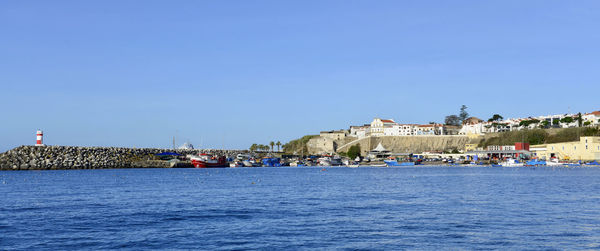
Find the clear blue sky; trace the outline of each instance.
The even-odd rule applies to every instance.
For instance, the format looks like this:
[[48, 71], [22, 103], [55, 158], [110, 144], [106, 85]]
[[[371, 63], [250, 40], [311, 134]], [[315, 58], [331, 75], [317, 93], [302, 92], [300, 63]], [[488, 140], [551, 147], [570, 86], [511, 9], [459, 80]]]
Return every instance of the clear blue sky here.
[[458, 113], [460, 105], [466, 104], [471, 115], [488, 118], [495, 113], [508, 117], [600, 110], [600, 1], [303, 1], [104, 1], [0, 1], [0, 102], [2, 114], [0, 128], [0, 151], [35, 142], [35, 129], [44, 129], [45, 143], [53, 145], [168, 147], [176, 133], [180, 143], [187, 139], [197, 146], [220, 148], [247, 148], [251, 143], [285, 142], [303, 135], [317, 133], [322, 130], [346, 128], [350, 125], [368, 123], [375, 117], [392, 118], [399, 122], [424, 123], [431, 121], [442, 122], [445, 115]]

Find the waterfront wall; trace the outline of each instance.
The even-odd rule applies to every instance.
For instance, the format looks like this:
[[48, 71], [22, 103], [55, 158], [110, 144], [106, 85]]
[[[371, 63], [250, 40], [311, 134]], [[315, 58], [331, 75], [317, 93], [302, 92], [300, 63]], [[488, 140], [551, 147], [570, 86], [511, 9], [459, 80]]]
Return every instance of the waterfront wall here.
[[35, 170], [58, 169], [92, 169], [115, 168], [156, 168], [169, 167], [169, 163], [165, 161], [157, 161], [154, 154], [169, 151], [185, 155], [190, 154], [197, 154], [200, 152], [231, 156], [248, 151], [242, 150], [216, 150], [212, 149], [196, 150], [176, 150], [152, 148], [132, 148], [110, 147], [85, 147], [63, 146], [21, 146], [0, 154], [0, 170]]
[[418, 153], [430, 151], [441, 151], [464, 150], [466, 144], [477, 141], [466, 136], [454, 135], [448, 135], [446, 136], [392, 136], [370, 137], [352, 141], [350, 143], [340, 144], [340, 147], [335, 150], [338, 152], [347, 152], [349, 147], [353, 145], [360, 144], [361, 148], [361, 153], [364, 157], [368, 151], [376, 147], [380, 143], [388, 150], [394, 153]]

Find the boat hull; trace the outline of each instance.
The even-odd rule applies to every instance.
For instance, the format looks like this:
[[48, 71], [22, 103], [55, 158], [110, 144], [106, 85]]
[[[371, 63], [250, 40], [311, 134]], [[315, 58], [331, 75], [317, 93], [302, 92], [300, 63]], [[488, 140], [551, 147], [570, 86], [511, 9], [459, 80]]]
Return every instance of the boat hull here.
[[192, 165], [197, 168], [223, 168], [228, 167], [230, 166], [226, 163], [208, 163], [200, 161], [192, 161]]
[[220, 168], [229, 167], [229, 163], [227, 161], [225, 157], [211, 158], [209, 158], [205, 156], [198, 158], [193, 158], [191, 159], [191, 163], [194, 167], [199, 168]]

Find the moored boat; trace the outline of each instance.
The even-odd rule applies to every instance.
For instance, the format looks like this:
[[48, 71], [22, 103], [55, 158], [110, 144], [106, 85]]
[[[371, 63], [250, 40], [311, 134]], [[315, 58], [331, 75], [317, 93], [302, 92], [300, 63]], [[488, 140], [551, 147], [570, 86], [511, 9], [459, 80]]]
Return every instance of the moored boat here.
[[523, 167], [524, 165], [524, 163], [520, 162], [517, 160], [511, 158], [507, 159], [504, 162], [498, 163], [504, 167]]
[[244, 167], [244, 164], [240, 161], [237, 160], [232, 162], [228, 165], [231, 167]]
[[281, 167], [280, 159], [278, 158], [270, 157], [266, 157], [262, 159], [262, 166], [265, 167]]
[[335, 156], [330, 159], [330, 165], [333, 166], [339, 166], [343, 165], [342, 160], [339, 156]]
[[213, 168], [228, 167], [229, 165], [227, 161], [225, 156], [216, 156], [205, 154], [201, 154], [199, 155], [195, 155], [190, 158], [191, 160], [192, 165], [197, 168]]
[[389, 167], [396, 166], [400, 166], [400, 164], [394, 159], [387, 159], [389, 160], [384, 160], [385, 164]]
[[331, 161], [331, 157], [327, 156], [324, 156], [318, 159], [318, 165], [321, 166], [332, 166]]

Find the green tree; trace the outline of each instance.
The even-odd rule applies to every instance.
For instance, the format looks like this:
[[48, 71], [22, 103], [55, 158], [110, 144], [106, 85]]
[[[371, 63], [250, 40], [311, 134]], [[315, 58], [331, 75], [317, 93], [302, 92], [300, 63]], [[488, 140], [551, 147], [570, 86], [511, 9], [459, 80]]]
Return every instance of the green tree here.
[[273, 152], [275, 143], [276, 142], [272, 141], [269, 143], [271, 150], [271, 152]]
[[280, 150], [281, 145], [282, 145], [280, 141], [277, 141], [276, 144], [278, 148], [278, 153]]
[[460, 125], [460, 118], [458, 116], [454, 115], [447, 115], [445, 119], [445, 124], [447, 125], [451, 125], [456, 126]]
[[360, 145], [360, 144], [357, 144], [352, 146], [348, 148], [347, 156], [351, 159], [355, 159], [358, 155], [359, 157], [361, 152]]
[[257, 150], [258, 146], [255, 142], [254, 144], [251, 145], [249, 149], [252, 153], [253, 152]]
[[540, 128], [547, 128], [549, 126], [550, 122], [547, 121], [545, 120], [541, 122]]
[[581, 127], [582, 127], [583, 120], [582, 119], [582, 115], [579, 111], [577, 119], [578, 122], [578, 126]]
[[568, 116], [563, 118], [559, 121], [562, 123], [568, 124], [574, 122], [574, 121], [573, 117]]
[[269, 150], [269, 146], [261, 144], [259, 144], [257, 148], [259, 149], [257, 150], [263, 151], [267, 151]]
[[460, 111], [459, 115], [460, 121], [461, 123], [468, 118], [469, 115], [467, 111], [466, 110], [468, 107], [466, 105], [462, 105], [460, 109]]
[[588, 126], [591, 125], [591, 121], [587, 121], [583, 123], [584, 126]]
[[498, 114], [494, 114], [489, 120], [488, 118], [488, 122], [499, 121], [503, 119], [503, 117], [502, 116]]
[[560, 119], [556, 118], [552, 120], [552, 125], [559, 125], [560, 123]]
[[535, 119], [531, 119], [529, 120], [524, 120], [519, 123], [519, 126], [522, 126], [527, 127], [532, 124], [536, 124], [540, 122], [539, 120]]

